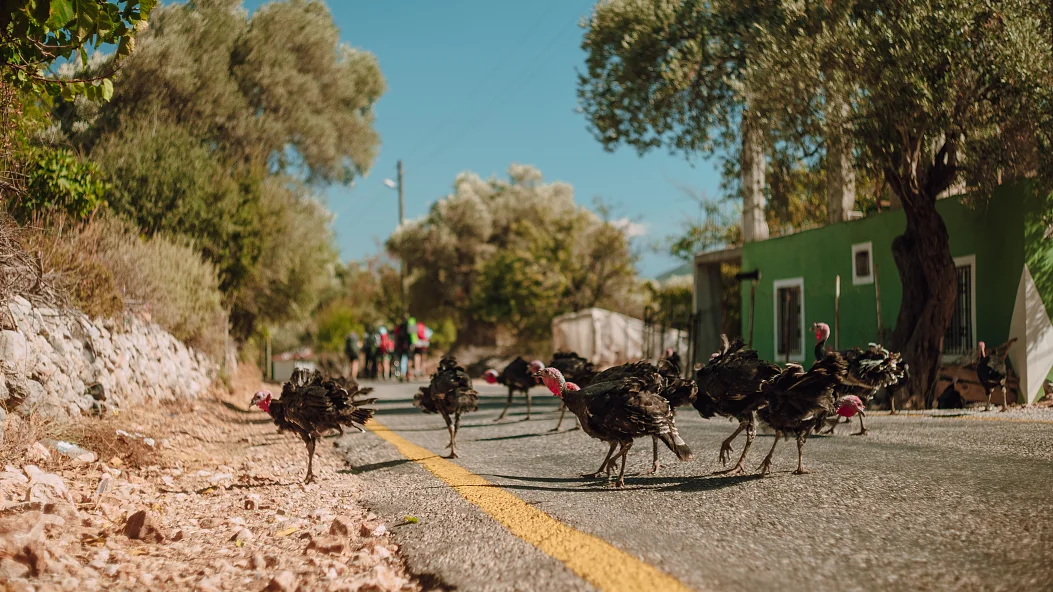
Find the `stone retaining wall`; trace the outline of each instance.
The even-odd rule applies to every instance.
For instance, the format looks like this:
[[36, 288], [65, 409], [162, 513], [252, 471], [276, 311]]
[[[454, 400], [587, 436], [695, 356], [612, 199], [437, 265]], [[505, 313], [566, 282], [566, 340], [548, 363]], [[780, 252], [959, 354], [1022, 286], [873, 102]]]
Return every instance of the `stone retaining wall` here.
[[8, 410], [26, 414], [33, 412], [57, 418], [62, 418], [150, 401], [196, 397], [208, 388], [217, 375], [218, 367], [209, 357], [186, 346], [157, 325], [131, 315], [119, 320], [94, 322], [79, 312], [34, 307], [25, 299], [16, 297], [0, 308], [0, 410], [0, 422]]

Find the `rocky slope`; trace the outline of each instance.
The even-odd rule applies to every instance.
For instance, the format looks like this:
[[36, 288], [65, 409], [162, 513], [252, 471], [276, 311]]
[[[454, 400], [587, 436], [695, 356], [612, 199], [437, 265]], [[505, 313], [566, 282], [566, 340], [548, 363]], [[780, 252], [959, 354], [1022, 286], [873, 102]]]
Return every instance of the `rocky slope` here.
[[[314, 462], [318, 483], [303, 486], [307, 455], [301, 440], [290, 434], [280, 434], [264, 413], [245, 411], [252, 392], [261, 387], [258, 379], [236, 377], [234, 393], [127, 409], [105, 420], [86, 418], [72, 423], [92, 426], [97, 454], [72, 459], [38, 441], [17, 461], [0, 468], [0, 591], [185, 590], [212, 592], [223, 590], [314, 591], [360, 590], [417, 591], [422, 588], [409, 577], [387, 526], [359, 505], [362, 481], [348, 470], [327, 439]], [[33, 420], [10, 416], [8, 432], [25, 429]], [[341, 446], [353, 446], [368, 435], [351, 432], [340, 441]], [[146, 437], [159, 444], [143, 448]]]
[[75, 417], [84, 413], [160, 400], [193, 398], [205, 391], [216, 377], [218, 366], [206, 356], [187, 347], [157, 325], [131, 315], [122, 320], [95, 323], [76, 311], [63, 311], [33, 306], [23, 298], [15, 297], [0, 309], [0, 424], [6, 411], [16, 410], [23, 415], [34, 413], [53, 418]]

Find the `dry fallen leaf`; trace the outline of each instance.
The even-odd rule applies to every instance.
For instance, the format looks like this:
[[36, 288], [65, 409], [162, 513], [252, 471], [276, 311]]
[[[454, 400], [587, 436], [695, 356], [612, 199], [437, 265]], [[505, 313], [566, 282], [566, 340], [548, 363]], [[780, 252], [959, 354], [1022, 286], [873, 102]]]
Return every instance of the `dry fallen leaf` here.
[[275, 535], [277, 537], [283, 537], [293, 533], [299, 530], [295, 527], [290, 527], [276, 532]]

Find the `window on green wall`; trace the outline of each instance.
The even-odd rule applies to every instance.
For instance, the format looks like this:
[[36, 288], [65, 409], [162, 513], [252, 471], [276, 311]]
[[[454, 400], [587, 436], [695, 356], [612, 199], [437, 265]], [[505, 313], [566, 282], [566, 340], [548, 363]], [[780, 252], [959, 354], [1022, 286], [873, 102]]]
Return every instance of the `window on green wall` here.
[[872, 284], [874, 281], [873, 272], [872, 249], [872, 242], [866, 242], [852, 245], [852, 251], [853, 285], [859, 285]]
[[945, 359], [961, 356], [969, 352], [974, 348], [976, 340], [975, 330], [976, 318], [975, 295], [976, 277], [976, 266], [975, 255], [954, 258], [957, 280], [957, 290], [953, 316], [944, 338], [943, 353]]
[[775, 357], [777, 362], [804, 361], [804, 301], [803, 278], [789, 278], [773, 282], [774, 310]]

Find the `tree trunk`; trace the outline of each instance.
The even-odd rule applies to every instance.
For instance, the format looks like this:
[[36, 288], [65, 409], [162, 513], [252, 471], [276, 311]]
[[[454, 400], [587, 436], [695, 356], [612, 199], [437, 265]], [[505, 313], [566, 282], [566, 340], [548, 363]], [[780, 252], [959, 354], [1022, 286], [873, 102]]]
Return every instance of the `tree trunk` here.
[[826, 162], [828, 213], [829, 223], [834, 224], [848, 219], [848, 214], [854, 207], [856, 199], [854, 160], [854, 146], [848, 125], [849, 105], [837, 91], [828, 91], [827, 96]]
[[956, 276], [949, 246], [949, 237], [945, 224], [936, 209], [935, 196], [915, 194], [899, 196], [906, 214], [907, 230], [893, 241], [892, 250], [903, 287], [902, 300], [892, 341], [909, 365], [909, 378], [907, 382], [908, 402], [912, 407], [928, 407], [940, 363], [941, 341], [951, 321], [956, 295]]
[[748, 110], [744, 110], [742, 118], [741, 178], [743, 203], [742, 230], [744, 242], [762, 241], [769, 237], [769, 231], [765, 217], [765, 198], [764, 194], [765, 176], [764, 134]]

